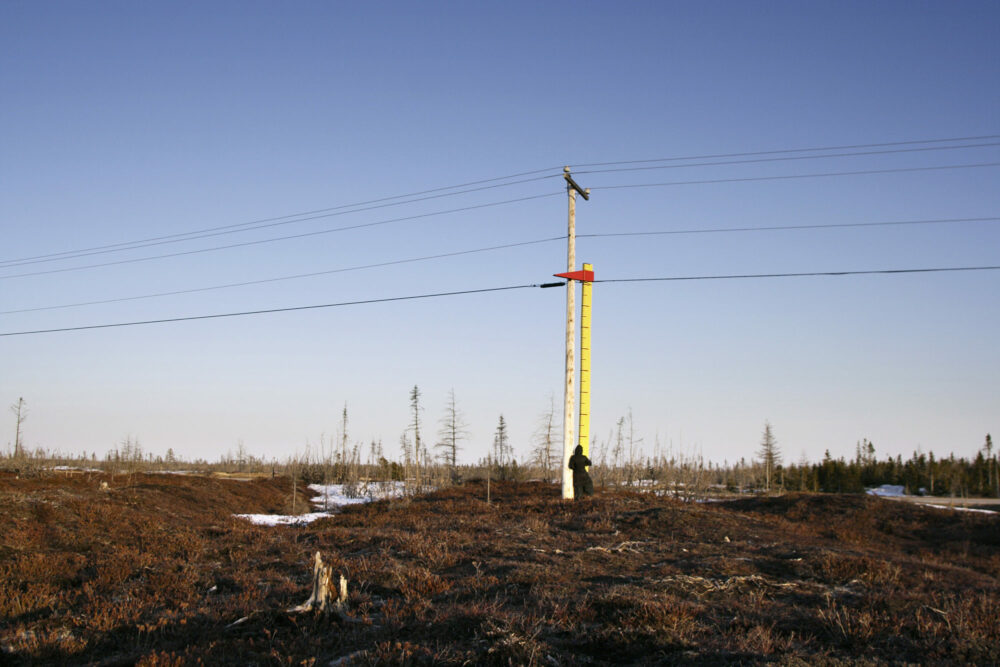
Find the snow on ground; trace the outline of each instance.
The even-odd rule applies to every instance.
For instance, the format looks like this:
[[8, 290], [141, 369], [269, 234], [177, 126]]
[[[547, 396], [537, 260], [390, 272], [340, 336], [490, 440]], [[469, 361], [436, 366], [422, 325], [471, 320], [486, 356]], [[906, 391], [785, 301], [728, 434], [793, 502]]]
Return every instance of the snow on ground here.
[[904, 487], [900, 485], [893, 485], [885, 484], [878, 487], [866, 490], [868, 494], [883, 497], [901, 497], [905, 496]]
[[[914, 496], [906, 494], [903, 486], [886, 484], [876, 488], [868, 489], [867, 494], [894, 500], [907, 500], [923, 506], [939, 509], [997, 514], [996, 511], [983, 509], [962, 507], [954, 505], [943, 505], [934, 503], [934, 498], [929, 496]], [[973, 499], [969, 502], [975, 502]]]
[[265, 525], [269, 526], [284, 525], [304, 525], [321, 518], [332, 516], [330, 512], [319, 512], [299, 515], [278, 515], [256, 514], [236, 514], [235, 517], [245, 519], [256, 525]]
[[938, 505], [929, 503], [919, 503], [925, 506], [940, 509], [959, 511], [995, 514], [998, 512], [990, 510], [974, 508], [971, 508], [956, 506]]
[[322, 507], [325, 511], [294, 515], [236, 514], [236, 518], [243, 518], [257, 525], [275, 526], [280, 525], [304, 525], [321, 518], [332, 516], [338, 508], [347, 505], [364, 503], [403, 495], [405, 488], [402, 482], [390, 482], [388, 483], [364, 483], [356, 485], [353, 490], [342, 484], [310, 484], [309, 488], [319, 494], [311, 499], [313, 504], [318, 509]]
[[404, 482], [376, 482], [374, 483], [358, 483], [352, 491], [348, 485], [340, 484], [312, 484], [308, 487], [319, 495], [311, 499], [314, 506], [325, 508], [364, 503], [402, 496], [404, 491]]

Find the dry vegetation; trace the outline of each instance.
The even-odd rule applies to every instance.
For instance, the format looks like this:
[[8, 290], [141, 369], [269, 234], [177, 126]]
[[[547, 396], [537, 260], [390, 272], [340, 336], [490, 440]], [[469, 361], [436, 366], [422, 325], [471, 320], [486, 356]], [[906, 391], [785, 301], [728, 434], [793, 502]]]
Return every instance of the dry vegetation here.
[[[22, 479], [0, 476], [0, 661], [15, 664], [412, 664], [849, 664], [934, 663], [997, 664], [1000, 655], [1000, 517], [923, 508], [869, 497], [800, 495], [699, 504], [624, 492], [609, 492], [590, 500], [564, 504], [555, 485], [494, 483], [487, 505], [484, 485], [474, 482], [424, 496], [357, 506], [305, 527], [260, 527], [230, 516], [235, 512], [286, 512], [291, 505], [289, 478], [248, 481], [142, 474], [113, 478], [95, 473]], [[345, 614], [290, 613], [309, 594], [312, 559], [316, 551], [351, 583]]]

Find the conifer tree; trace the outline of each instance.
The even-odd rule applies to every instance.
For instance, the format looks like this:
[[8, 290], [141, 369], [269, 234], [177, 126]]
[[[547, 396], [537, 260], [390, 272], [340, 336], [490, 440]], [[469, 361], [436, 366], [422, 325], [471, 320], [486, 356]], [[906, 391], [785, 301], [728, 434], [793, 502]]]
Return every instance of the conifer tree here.
[[421, 409], [419, 401], [421, 395], [417, 385], [414, 386], [410, 393], [410, 403], [412, 414], [412, 420], [410, 424], [410, 429], [413, 433], [413, 449], [414, 463], [417, 486], [421, 487], [420, 473], [421, 475], [421, 461], [423, 450], [422, 448], [423, 444], [420, 434], [420, 415]]
[[419, 452], [421, 444], [420, 431], [420, 415], [421, 409], [419, 404], [419, 400], [421, 395], [418, 386], [415, 384], [410, 393], [410, 403], [412, 414], [410, 428], [413, 432], [415, 450]]
[[502, 470], [510, 461], [512, 449], [509, 441], [509, 437], [506, 422], [502, 414], [499, 417], [498, 425], [495, 433], [493, 447], [495, 460]]
[[988, 485], [994, 497], [1000, 496], [1000, 489], [997, 488], [1000, 486], [1000, 480], [997, 479], [1000, 474], [1000, 470], [998, 470], [997, 462], [992, 453], [993, 449], [993, 445], [991, 436], [988, 432], [986, 435], [984, 447], [986, 454], [988, 470]]
[[548, 479], [552, 471], [556, 468], [555, 463], [556, 458], [553, 450], [555, 445], [555, 410], [554, 397], [550, 397], [550, 405], [548, 410], [540, 416], [538, 428], [536, 429], [534, 437], [536, 445], [533, 454], [533, 463], [541, 468], [544, 472], [546, 480]]
[[765, 477], [765, 491], [770, 492], [772, 488], [772, 483], [776, 467], [780, 464], [781, 457], [777, 442], [773, 435], [772, 428], [769, 422], [765, 420], [765, 426], [758, 454], [763, 465]]
[[10, 411], [15, 415], [16, 429], [14, 447], [14, 456], [19, 457], [23, 451], [23, 431], [22, 426], [27, 416], [27, 410], [23, 397], [19, 397], [17, 403], [10, 406]]
[[439, 456], [443, 462], [451, 468], [457, 466], [457, 453], [460, 448], [459, 443], [468, 437], [467, 424], [461, 411], [458, 409], [454, 389], [451, 389], [443, 418], [441, 420], [441, 427], [439, 433], [440, 441], [434, 446], [441, 451]]

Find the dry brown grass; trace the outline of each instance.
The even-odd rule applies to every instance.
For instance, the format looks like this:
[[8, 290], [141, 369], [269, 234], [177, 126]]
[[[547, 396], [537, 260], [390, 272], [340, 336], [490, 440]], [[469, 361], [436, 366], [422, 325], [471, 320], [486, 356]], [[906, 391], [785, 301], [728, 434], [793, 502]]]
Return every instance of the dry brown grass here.
[[[994, 664], [1000, 661], [1000, 517], [935, 510], [862, 497], [800, 495], [699, 505], [622, 492], [565, 504], [554, 485], [495, 483], [487, 505], [484, 486], [474, 483], [422, 497], [356, 506], [306, 527], [258, 527], [231, 517], [234, 512], [283, 512], [290, 505], [288, 479], [240, 481], [141, 474], [130, 480], [94, 475], [24, 479], [0, 476], [0, 660], [17, 664], [330, 664], [383, 665], [462, 664], [891, 664], [896, 662]], [[287, 612], [308, 595], [311, 557], [317, 551], [351, 582], [347, 618]]]

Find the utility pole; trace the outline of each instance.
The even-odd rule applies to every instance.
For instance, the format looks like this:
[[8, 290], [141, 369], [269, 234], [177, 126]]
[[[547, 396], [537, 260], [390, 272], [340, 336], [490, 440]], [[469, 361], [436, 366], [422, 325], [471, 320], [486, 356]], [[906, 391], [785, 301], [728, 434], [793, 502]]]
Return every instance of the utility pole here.
[[[564, 451], [562, 469], [562, 498], [573, 499], [572, 472], [567, 468], [574, 449], [574, 415], [576, 398], [574, 388], [575, 366], [574, 362], [575, 350], [575, 280], [567, 279], [567, 312], [564, 411]], [[567, 183], [568, 201], [568, 239], [567, 272], [575, 271], [575, 207], [577, 192], [589, 201], [589, 189], [581, 189], [570, 175], [570, 166], [565, 166], [564, 177]]]

